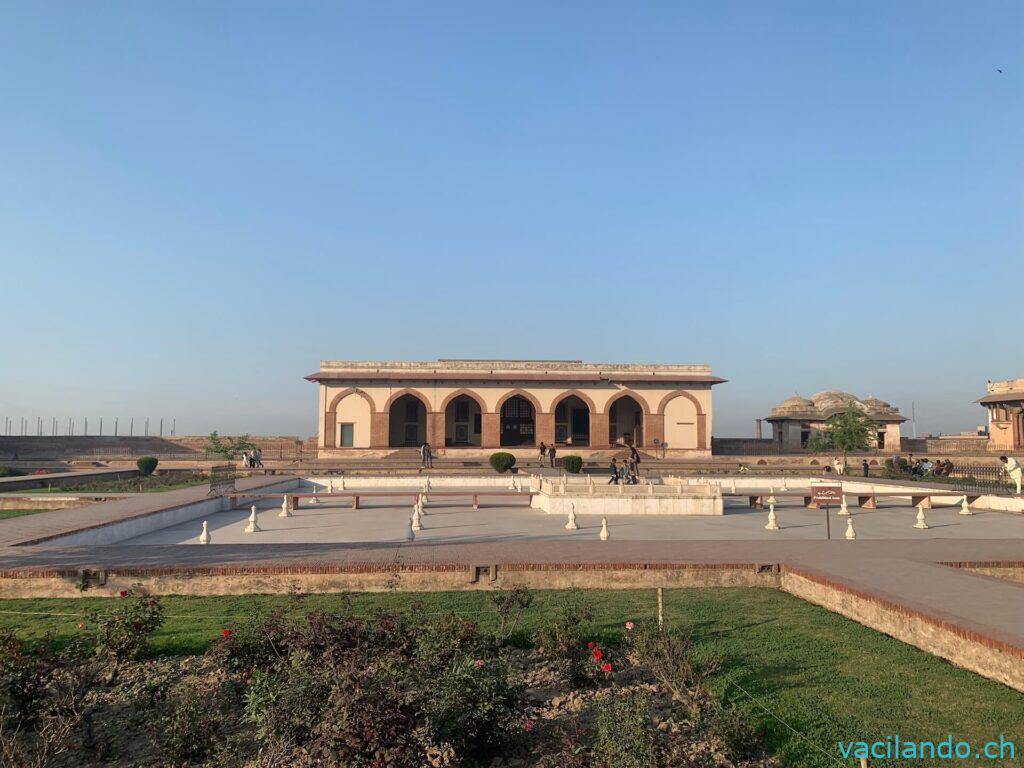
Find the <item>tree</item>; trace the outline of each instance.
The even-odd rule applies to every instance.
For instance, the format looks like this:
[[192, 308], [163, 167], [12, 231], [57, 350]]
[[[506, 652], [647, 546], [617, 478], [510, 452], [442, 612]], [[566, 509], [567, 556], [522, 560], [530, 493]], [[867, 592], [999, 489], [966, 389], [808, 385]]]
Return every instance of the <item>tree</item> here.
[[257, 449], [256, 444], [251, 441], [249, 433], [237, 438], [226, 438], [222, 439], [216, 430], [210, 433], [206, 449], [207, 453], [222, 456], [227, 459], [231, 459], [236, 455], [244, 451], [253, 451]]
[[874, 428], [873, 422], [862, 412], [851, 405], [848, 409], [829, 418], [824, 430], [815, 431], [810, 435], [806, 445], [806, 451], [818, 453], [840, 450], [843, 454], [843, 466], [847, 465], [847, 456], [848, 452], [865, 450], [871, 447]]

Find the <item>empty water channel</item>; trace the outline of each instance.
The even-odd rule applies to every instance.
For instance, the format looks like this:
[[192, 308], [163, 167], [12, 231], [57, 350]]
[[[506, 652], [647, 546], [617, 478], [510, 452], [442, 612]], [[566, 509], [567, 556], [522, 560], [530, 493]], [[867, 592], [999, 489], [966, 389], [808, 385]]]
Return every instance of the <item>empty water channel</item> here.
[[[1013, 511], [1014, 500], [1003, 499], [996, 505], [976, 496], [965, 511], [962, 497], [937, 490], [922, 509], [913, 505], [927, 489], [877, 486], [862, 482], [844, 481], [847, 508], [813, 509], [804, 504], [812, 479], [749, 477], [704, 479], [652, 478], [650, 485], [609, 486], [605, 477], [544, 480], [534, 477], [431, 477], [428, 485], [422, 476], [401, 477], [293, 478], [229, 497], [205, 498], [50, 539], [50, 545], [115, 544], [200, 546], [204, 520], [211, 544], [338, 544], [401, 543], [409, 540], [415, 501], [423, 499], [422, 513], [412, 537], [418, 543], [503, 542], [541, 540], [598, 540], [604, 522], [608, 538], [633, 541], [714, 540], [759, 541], [841, 539], [854, 535], [857, 539], [1000, 539], [1024, 537], [1024, 518]], [[721, 513], [676, 514], [665, 512], [646, 514], [642, 505], [704, 494], [691, 486], [710, 485], [719, 496]], [[576, 527], [567, 527], [567, 508], [574, 513]], [[775, 528], [769, 527], [769, 508], [774, 509]], [[550, 504], [541, 504], [536, 493], [545, 493]], [[989, 508], [999, 505], [1012, 508], [1004, 511]], [[252, 525], [252, 508], [256, 508], [256, 525]]]

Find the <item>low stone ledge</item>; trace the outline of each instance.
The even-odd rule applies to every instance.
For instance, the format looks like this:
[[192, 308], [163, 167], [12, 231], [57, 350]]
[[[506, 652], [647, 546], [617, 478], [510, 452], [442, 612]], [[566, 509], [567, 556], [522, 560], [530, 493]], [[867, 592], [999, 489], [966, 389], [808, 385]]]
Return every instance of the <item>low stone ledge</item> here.
[[911, 608], [797, 568], [783, 565], [780, 584], [782, 590], [863, 624], [953, 663], [1018, 690], [1024, 691], [1024, 648], [1001, 641]]

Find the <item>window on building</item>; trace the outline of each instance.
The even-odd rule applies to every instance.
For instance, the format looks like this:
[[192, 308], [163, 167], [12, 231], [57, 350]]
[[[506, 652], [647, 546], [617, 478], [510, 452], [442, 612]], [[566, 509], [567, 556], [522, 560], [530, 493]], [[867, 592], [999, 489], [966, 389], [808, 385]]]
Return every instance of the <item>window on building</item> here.
[[456, 421], [468, 421], [468, 402], [463, 400], [456, 402], [455, 415]]
[[473, 434], [481, 434], [482, 428], [482, 414], [478, 412], [474, 414], [473, 423]]
[[353, 447], [354, 443], [354, 423], [339, 423], [338, 426], [339, 431], [338, 444], [341, 447]]
[[418, 400], [411, 398], [406, 402], [405, 411], [406, 409], [406, 421], [418, 421], [420, 404]]

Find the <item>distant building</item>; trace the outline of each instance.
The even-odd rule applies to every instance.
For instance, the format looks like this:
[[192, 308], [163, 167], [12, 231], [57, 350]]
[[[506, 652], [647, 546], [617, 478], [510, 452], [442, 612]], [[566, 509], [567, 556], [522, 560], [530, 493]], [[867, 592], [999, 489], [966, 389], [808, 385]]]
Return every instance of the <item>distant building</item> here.
[[892, 405], [872, 396], [862, 400], [846, 392], [830, 390], [813, 395], [810, 399], [797, 396], [786, 399], [773, 408], [767, 420], [773, 427], [773, 439], [781, 450], [800, 450], [804, 448], [812, 432], [825, 429], [829, 419], [852, 406], [866, 415], [875, 425], [875, 442], [877, 448], [900, 450], [900, 424], [907, 420]]
[[1019, 450], [1024, 448], [1024, 378], [1017, 379], [987, 382], [987, 395], [977, 401], [986, 408], [989, 439], [989, 448], [1000, 450]]
[[702, 364], [629, 364], [587, 363], [576, 360], [450, 360], [422, 361], [322, 361], [319, 370], [305, 378], [318, 384], [318, 445], [320, 457], [352, 455], [358, 449], [380, 450], [416, 446], [428, 440], [435, 449], [491, 450], [504, 447], [536, 450], [541, 442], [577, 449], [601, 449], [629, 445], [687, 455], [709, 455], [712, 424], [712, 386], [723, 381]]

